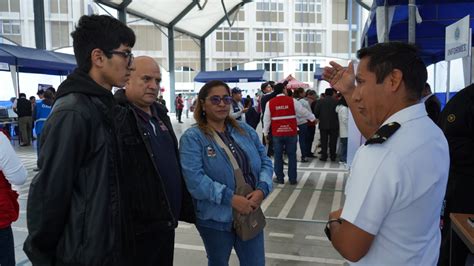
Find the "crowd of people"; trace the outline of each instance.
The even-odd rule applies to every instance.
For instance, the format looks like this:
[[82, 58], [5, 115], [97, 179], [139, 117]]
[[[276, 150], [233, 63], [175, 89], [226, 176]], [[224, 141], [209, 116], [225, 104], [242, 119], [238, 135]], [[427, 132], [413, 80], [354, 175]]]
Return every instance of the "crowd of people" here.
[[[22, 108], [33, 106], [22, 94], [15, 107], [21, 115], [21, 128], [29, 130], [34, 118], [39, 140], [37, 173], [30, 185], [27, 206], [28, 235], [23, 248], [33, 265], [173, 265], [175, 230], [179, 221], [195, 224], [204, 243], [209, 265], [228, 265], [231, 252], [234, 248], [242, 265], [265, 265], [264, 231], [265, 221], [260, 206], [272, 191], [273, 183], [285, 183], [284, 154], [288, 157], [288, 180], [290, 185], [297, 184], [296, 162], [298, 141], [302, 163], [316, 157], [313, 143], [317, 125], [320, 133], [320, 161], [347, 161], [348, 117], [350, 112], [358, 129], [367, 140], [359, 149], [352, 164], [345, 191], [346, 197], [343, 208], [330, 213], [325, 232], [335, 249], [347, 260], [360, 264], [428, 265], [447, 264], [446, 250], [450, 243], [446, 231], [449, 212], [474, 212], [470, 202], [474, 143], [473, 85], [461, 91], [437, 117], [429, 115], [433, 99], [426, 82], [426, 68], [413, 45], [393, 42], [375, 45], [358, 51], [359, 64], [355, 72], [351, 62], [347, 68], [332, 61], [322, 75], [331, 85], [319, 99], [315, 91], [302, 89], [288, 90], [286, 82], [266, 82], [261, 85], [261, 94], [255, 99], [243, 99], [241, 90], [220, 81], [210, 81], [201, 88], [193, 106], [194, 124], [177, 139], [163, 99], [159, 98], [161, 71], [155, 60], [147, 56], [133, 57], [132, 49], [136, 40], [133, 30], [111, 16], [82, 16], [71, 35], [78, 68], [59, 86], [56, 94], [45, 91], [41, 103], [24, 114]], [[11, 223], [19, 217], [18, 195], [10, 186], [25, 183], [26, 172], [6, 136], [0, 132], [0, 265], [15, 265]], [[453, 239], [456, 261], [462, 263], [469, 251], [460, 247], [459, 239]], [[179, 94], [175, 100], [178, 122], [182, 122], [182, 113], [188, 103]], [[22, 145], [30, 145], [30, 131], [22, 135]], [[255, 129], [260, 121], [264, 137], [261, 141]], [[440, 214], [444, 214], [445, 227], [440, 231]], [[112, 87], [123, 88], [112, 94]]]

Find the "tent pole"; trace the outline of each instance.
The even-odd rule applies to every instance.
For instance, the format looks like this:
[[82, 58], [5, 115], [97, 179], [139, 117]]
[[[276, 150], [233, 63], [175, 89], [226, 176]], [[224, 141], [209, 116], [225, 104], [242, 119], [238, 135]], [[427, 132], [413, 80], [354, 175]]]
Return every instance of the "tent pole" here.
[[174, 27], [170, 26], [172, 27], [168, 27], [168, 58], [169, 62], [168, 62], [170, 78], [170, 110], [175, 110], [175, 62], [174, 35]]
[[385, 0], [384, 7], [384, 19], [385, 23], [384, 28], [385, 26], [384, 38], [384, 42], [389, 42], [389, 13], [388, 15], [389, 10], [387, 0]]
[[450, 73], [451, 61], [447, 61], [447, 75], [446, 92], [446, 104], [447, 104], [449, 100], [450, 88]]
[[416, 43], [416, 0], [409, 0], [408, 9], [409, 7], [409, 14], [408, 33], [408, 43], [412, 43], [412, 44]]

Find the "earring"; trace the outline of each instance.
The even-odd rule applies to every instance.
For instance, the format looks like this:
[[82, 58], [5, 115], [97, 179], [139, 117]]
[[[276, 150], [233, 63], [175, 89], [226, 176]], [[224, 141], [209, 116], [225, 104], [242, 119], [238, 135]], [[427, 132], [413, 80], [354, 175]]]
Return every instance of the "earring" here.
[[202, 111], [202, 116], [205, 117], [206, 115], [205, 111]]

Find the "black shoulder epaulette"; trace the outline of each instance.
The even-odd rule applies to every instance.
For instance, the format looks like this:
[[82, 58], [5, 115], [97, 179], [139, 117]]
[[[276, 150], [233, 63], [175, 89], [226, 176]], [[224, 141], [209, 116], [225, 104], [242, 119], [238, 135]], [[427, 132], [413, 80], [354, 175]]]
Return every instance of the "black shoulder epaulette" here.
[[388, 139], [391, 136], [400, 128], [400, 124], [396, 122], [392, 122], [390, 123], [385, 125], [378, 129], [376, 133], [370, 138], [365, 142], [365, 145], [373, 144], [377, 143], [378, 144], [382, 143]]

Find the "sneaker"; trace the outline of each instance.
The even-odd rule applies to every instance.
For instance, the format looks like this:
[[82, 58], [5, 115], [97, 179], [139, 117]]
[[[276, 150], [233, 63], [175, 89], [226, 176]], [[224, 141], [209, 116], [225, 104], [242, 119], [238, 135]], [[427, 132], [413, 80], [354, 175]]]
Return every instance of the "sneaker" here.
[[318, 160], [323, 161], [327, 161], [327, 156], [326, 158], [322, 157]]
[[290, 185], [296, 185], [298, 183], [295, 179], [295, 181], [290, 181], [290, 183], [289, 181]]
[[308, 162], [308, 160], [304, 157], [302, 157], [301, 160], [301, 162]]
[[279, 184], [284, 184], [284, 180], [280, 180], [277, 178], [273, 178], [273, 182]]

